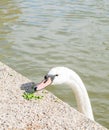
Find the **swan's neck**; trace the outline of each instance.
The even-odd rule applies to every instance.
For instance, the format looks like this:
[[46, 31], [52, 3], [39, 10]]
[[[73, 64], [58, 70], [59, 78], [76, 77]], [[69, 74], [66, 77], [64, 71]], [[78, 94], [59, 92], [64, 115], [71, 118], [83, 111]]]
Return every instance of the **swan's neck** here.
[[80, 112], [84, 114], [89, 118], [92, 120], [94, 120], [92, 109], [88, 94], [86, 89], [82, 81], [79, 77], [80, 76], [76, 75], [74, 76], [73, 74], [73, 81], [72, 79], [69, 83], [68, 81], [68, 84], [72, 89], [74, 92], [76, 99], [78, 108]]

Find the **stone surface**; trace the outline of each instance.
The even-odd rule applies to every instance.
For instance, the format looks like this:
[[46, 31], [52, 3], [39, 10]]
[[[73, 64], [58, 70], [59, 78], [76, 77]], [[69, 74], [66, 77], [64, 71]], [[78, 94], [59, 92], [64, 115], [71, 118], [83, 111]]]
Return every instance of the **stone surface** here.
[[27, 92], [31, 92], [32, 91], [32, 87], [34, 83], [25, 77], [13, 70], [11, 68], [0, 62], [0, 113], [0, 130], [107, 130], [107, 129], [97, 123], [92, 121], [88, 119], [83, 115], [65, 103], [49, 92], [45, 90], [37, 92], [34, 94], [44, 96], [42, 97], [44, 98], [35, 100], [36, 99], [28, 100], [24, 99], [22, 96], [25, 91]]

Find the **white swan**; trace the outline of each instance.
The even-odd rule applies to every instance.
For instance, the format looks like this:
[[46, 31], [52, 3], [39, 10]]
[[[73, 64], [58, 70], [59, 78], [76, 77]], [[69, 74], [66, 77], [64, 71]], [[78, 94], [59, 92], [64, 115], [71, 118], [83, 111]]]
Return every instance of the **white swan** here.
[[87, 91], [81, 79], [80, 78], [75, 72], [68, 68], [64, 67], [54, 67], [56, 68], [52, 68], [44, 78], [41, 83], [37, 84], [37, 86], [35, 86], [35, 90], [40, 90], [51, 84], [52, 85], [65, 84], [71, 87], [75, 95], [77, 103], [78, 108], [80, 112], [84, 114], [89, 118], [92, 120], [94, 120], [93, 114], [92, 110], [91, 105]]

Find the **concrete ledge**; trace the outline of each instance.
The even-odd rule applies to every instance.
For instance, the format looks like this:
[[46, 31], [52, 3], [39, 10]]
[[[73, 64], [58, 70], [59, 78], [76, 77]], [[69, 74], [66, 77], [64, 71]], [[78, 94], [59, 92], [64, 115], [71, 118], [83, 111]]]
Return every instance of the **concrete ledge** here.
[[23, 98], [22, 96], [24, 91], [29, 91], [30, 87], [31, 87], [32, 83], [31, 81], [4, 64], [0, 62], [0, 97], [1, 95], [0, 102], [0, 129], [3, 130], [107, 130], [107, 129], [97, 123], [92, 121], [88, 119], [83, 115], [65, 103], [49, 92], [45, 90], [43, 91], [37, 92], [36, 95], [38, 95], [45, 96], [41, 99], [28, 101]]

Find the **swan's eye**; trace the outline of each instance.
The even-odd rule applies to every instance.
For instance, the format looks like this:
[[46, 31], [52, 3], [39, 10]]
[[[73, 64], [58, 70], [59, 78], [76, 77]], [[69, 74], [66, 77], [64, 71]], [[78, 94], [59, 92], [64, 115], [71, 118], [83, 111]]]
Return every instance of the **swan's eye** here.
[[57, 73], [55, 76], [59, 76]]

